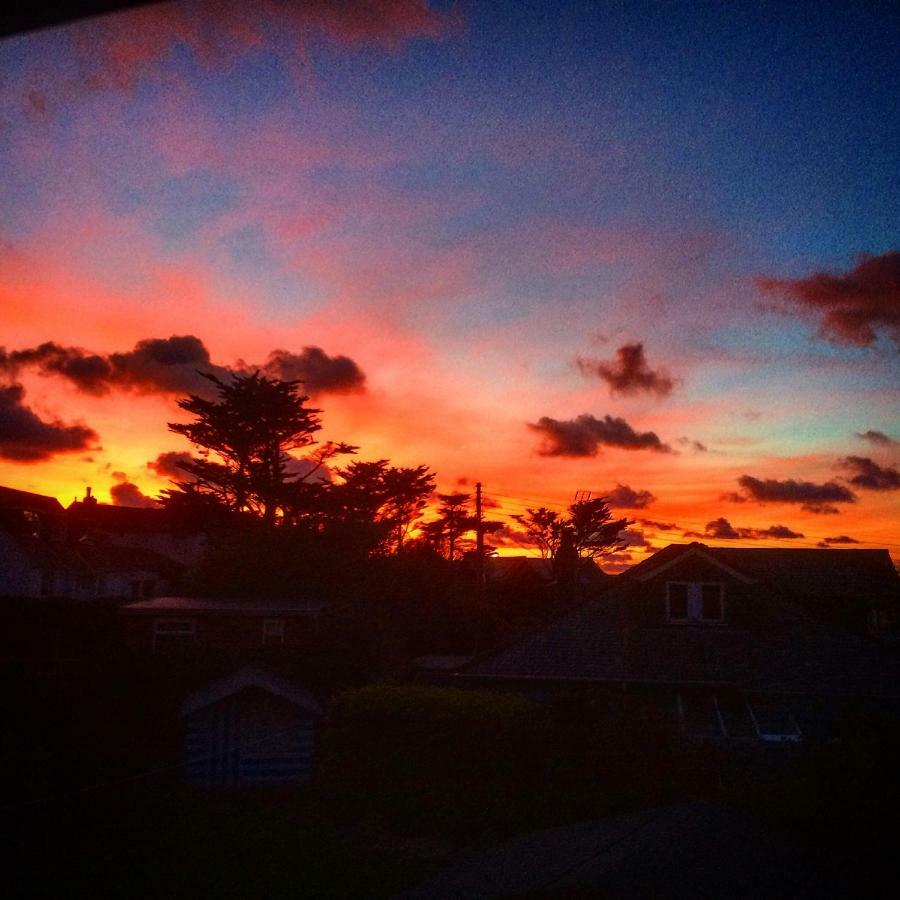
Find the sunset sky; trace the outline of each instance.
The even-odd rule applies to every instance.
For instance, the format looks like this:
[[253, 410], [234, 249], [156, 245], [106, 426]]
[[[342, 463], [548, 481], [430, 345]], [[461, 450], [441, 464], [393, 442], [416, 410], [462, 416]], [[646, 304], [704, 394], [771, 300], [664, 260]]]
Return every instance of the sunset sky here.
[[413, 1], [225, 3], [163, 5], [5, 40], [0, 52], [0, 484], [72, 499], [91, 485], [99, 498], [140, 503], [169, 484], [163, 453], [190, 449], [165, 423], [178, 419], [177, 401], [202, 383], [195, 370], [259, 369], [279, 377], [302, 377], [323, 415], [323, 437], [360, 444], [360, 458], [432, 466], [442, 490], [469, 489], [480, 480], [498, 518], [540, 504], [562, 509], [579, 489], [611, 497], [620, 514], [638, 520], [620, 565], [670, 542], [702, 539], [714, 544], [887, 547], [900, 560], [900, 256], [900, 9], [893, 3], [439, 3]]

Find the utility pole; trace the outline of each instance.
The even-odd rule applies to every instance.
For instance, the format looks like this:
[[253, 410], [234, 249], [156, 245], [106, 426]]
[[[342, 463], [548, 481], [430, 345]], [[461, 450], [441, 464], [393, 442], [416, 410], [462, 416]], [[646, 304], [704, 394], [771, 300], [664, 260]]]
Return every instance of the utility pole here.
[[485, 588], [485, 569], [484, 546], [483, 514], [482, 491], [482, 482], [476, 483], [476, 540], [478, 591], [480, 596], [483, 596]]

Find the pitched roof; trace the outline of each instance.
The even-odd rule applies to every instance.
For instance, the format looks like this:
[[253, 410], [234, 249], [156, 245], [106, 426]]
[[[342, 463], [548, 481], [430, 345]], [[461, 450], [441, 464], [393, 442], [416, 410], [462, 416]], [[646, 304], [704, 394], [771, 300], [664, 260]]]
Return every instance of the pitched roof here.
[[159, 597], [128, 604], [120, 608], [120, 613], [134, 615], [189, 614], [193, 615], [218, 614], [243, 615], [253, 616], [258, 615], [285, 617], [302, 616], [321, 611], [327, 608], [327, 604], [323, 601], [245, 598], [222, 598], [176, 597]]
[[711, 547], [698, 542], [685, 545], [677, 544], [669, 545], [622, 574], [628, 579], [646, 580], [689, 554], [700, 554], [716, 564], [732, 570], [747, 580], [764, 583], [795, 599], [825, 601], [834, 599], [867, 601], [896, 602], [900, 599], [900, 580], [887, 549], [826, 549]]
[[[459, 676], [491, 679], [655, 683], [678, 684], [693, 683], [738, 685], [746, 690], [884, 696], [900, 696], [900, 661], [866, 637], [816, 623], [787, 592], [770, 590], [768, 580], [754, 594], [754, 602], [765, 607], [764, 624], [751, 627], [671, 626], [633, 623], [629, 613], [645, 588], [638, 579], [623, 577], [608, 593], [563, 617], [547, 629], [471, 665]], [[824, 562], [817, 551], [788, 551], [792, 553], [815, 553], [814, 558], [791, 569], [791, 557], [782, 557], [784, 568], [778, 570], [778, 580], [805, 577], [805, 567], [835, 572], [840, 570], [841, 557]], [[850, 572], [883, 570], [877, 550], [862, 557], [842, 557]], [[647, 561], [669, 562], [685, 551], [684, 544], [666, 548]], [[727, 564], [738, 567], [745, 558], [728, 547]], [[765, 559], [759, 555], [756, 573], [763, 574]]]
[[76, 500], [67, 507], [66, 511], [71, 520], [82, 525], [110, 532], [125, 533], [169, 533], [189, 530], [170, 511], [160, 508], [144, 508], [120, 506], [98, 503], [88, 503]]
[[39, 538], [13, 535], [17, 543], [37, 567], [45, 571], [68, 571], [80, 576], [90, 577], [94, 574], [90, 566], [78, 549], [62, 541], [49, 541]]
[[62, 506], [56, 498], [26, 491], [0, 486], [0, 508], [22, 509], [37, 512], [41, 512], [53, 514], [62, 514], [64, 511]]
[[553, 564], [551, 560], [537, 557], [517, 556], [507, 556], [505, 557], [488, 557], [485, 561], [486, 576], [489, 581], [498, 583], [511, 581], [530, 580], [543, 583], [548, 583], [554, 580]]
[[204, 688], [189, 695], [184, 701], [181, 708], [181, 715], [186, 716], [219, 702], [228, 697], [247, 689], [256, 688], [281, 698], [301, 708], [309, 714], [317, 717], [322, 715], [321, 707], [312, 695], [292, 682], [266, 671], [248, 667], [237, 671], [226, 677], [213, 682]]
[[139, 547], [121, 546], [113, 544], [91, 544], [79, 543], [81, 554], [96, 572], [126, 572], [138, 570], [156, 572], [169, 572], [182, 567], [171, 559], [155, 551]]

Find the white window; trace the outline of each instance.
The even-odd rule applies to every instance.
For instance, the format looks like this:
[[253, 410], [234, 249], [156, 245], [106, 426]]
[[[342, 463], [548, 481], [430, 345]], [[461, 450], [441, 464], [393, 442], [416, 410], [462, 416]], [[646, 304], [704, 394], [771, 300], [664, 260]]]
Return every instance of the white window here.
[[176, 653], [183, 652], [194, 643], [196, 635], [196, 620], [185, 618], [170, 618], [168, 619], [155, 619], [153, 630], [153, 654], [159, 654]]
[[282, 645], [284, 641], [284, 637], [285, 623], [283, 619], [264, 619], [262, 629], [262, 641], [263, 645]]
[[724, 621], [724, 585], [720, 583], [690, 582], [667, 582], [666, 609], [667, 620], [674, 623], [695, 621], [716, 623]]

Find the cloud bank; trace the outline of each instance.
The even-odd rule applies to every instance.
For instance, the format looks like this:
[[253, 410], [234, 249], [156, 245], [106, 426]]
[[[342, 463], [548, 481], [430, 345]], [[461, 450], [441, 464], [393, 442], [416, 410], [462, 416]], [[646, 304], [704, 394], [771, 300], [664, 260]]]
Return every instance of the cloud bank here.
[[732, 502], [744, 502], [751, 500], [761, 503], [774, 503], [799, 504], [804, 510], [816, 513], [831, 514], [839, 512], [834, 503], [854, 503], [857, 497], [852, 490], [834, 481], [818, 484], [806, 481], [767, 479], [758, 479], [749, 475], [743, 475], [737, 481], [745, 493], [731, 493], [725, 497]]
[[57, 454], [86, 450], [99, 437], [94, 430], [82, 424], [67, 425], [58, 420], [45, 421], [24, 403], [24, 386], [14, 383], [6, 386], [0, 386], [0, 457], [17, 462], [33, 463], [47, 460]]
[[900, 345], [900, 251], [892, 250], [878, 256], [861, 254], [854, 269], [844, 273], [817, 272], [805, 278], [791, 280], [766, 277], [757, 279], [756, 284], [762, 291], [780, 296], [790, 303], [818, 315], [821, 334], [836, 343], [865, 347], [874, 344], [880, 334], [888, 335]]
[[59, 376], [69, 381], [84, 393], [103, 395], [114, 389], [143, 393], [210, 394], [210, 384], [201, 372], [226, 380], [233, 373], [260, 370], [268, 377], [302, 381], [308, 394], [360, 392], [365, 390], [365, 375], [355, 361], [344, 355], [330, 356], [317, 346], [305, 346], [300, 354], [281, 349], [272, 351], [264, 364], [254, 365], [239, 361], [234, 367], [212, 363], [209, 351], [201, 339], [193, 335], [174, 335], [168, 338], [149, 338], [138, 341], [132, 350], [101, 355], [78, 347], [66, 347], [50, 340], [32, 348], [10, 351], [0, 348], [0, 371], [14, 377], [24, 369], [33, 369], [45, 376]]
[[653, 432], [638, 433], [622, 418], [614, 418], [607, 415], [600, 420], [589, 414], [583, 414], [571, 420], [559, 420], [545, 416], [540, 418], [537, 423], [529, 423], [528, 427], [542, 436], [543, 441], [537, 452], [544, 456], [592, 457], [598, 454], [602, 445], [629, 450], [648, 450], [669, 454], [673, 450]]

